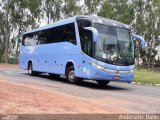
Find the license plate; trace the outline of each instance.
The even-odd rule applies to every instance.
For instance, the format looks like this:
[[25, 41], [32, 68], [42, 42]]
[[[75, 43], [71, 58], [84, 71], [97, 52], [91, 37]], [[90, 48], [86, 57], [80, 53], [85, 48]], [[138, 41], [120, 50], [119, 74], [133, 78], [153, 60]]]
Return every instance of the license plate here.
[[120, 76], [113, 76], [113, 79], [116, 80], [120, 80]]

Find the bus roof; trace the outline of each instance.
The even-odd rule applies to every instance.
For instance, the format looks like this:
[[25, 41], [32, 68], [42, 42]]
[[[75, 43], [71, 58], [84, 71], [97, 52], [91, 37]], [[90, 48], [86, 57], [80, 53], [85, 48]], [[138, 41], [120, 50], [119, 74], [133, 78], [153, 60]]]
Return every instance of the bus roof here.
[[87, 19], [93, 22], [94, 23], [99, 23], [111, 26], [120, 27], [121, 28], [130, 29], [129, 25], [123, 23], [113, 20], [101, 17], [95, 16], [91, 16], [81, 15], [76, 17], [81, 18]]
[[34, 29], [30, 31], [24, 33], [24, 35], [27, 34], [37, 32], [43, 30], [49, 29], [54, 27], [66, 24], [71, 23], [76, 21], [76, 19], [81, 19], [81, 18], [89, 20], [94, 23], [98, 23], [107, 25], [112, 26], [113, 26], [126, 29], [130, 29], [131, 28], [127, 25], [123, 23], [113, 20], [100, 17], [96, 16], [95, 16], [79, 15], [77, 16], [71, 17], [66, 19], [55, 22], [53, 24], [49, 24], [45, 26], [37, 28], [38, 29]]

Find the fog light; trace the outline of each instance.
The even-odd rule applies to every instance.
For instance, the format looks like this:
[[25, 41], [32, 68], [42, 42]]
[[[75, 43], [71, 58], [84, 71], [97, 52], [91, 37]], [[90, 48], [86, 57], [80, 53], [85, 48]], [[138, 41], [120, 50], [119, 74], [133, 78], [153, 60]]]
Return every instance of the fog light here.
[[132, 74], [133, 72], [134, 74], [134, 70], [130, 70]]

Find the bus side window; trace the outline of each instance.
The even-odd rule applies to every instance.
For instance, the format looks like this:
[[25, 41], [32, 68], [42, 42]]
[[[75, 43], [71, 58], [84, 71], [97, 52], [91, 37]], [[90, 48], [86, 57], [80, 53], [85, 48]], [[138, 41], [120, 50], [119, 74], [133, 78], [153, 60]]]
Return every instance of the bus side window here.
[[38, 42], [39, 46], [41, 44], [46, 44], [46, 35], [44, 31], [40, 31], [38, 34]]
[[22, 45], [24, 46], [28, 46], [37, 45], [38, 41], [38, 39], [36, 33], [31, 33], [33, 34], [27, 34], [23, 36], [23, 40]]
[[92, 32], [87, 30], [84, 30], [84, 34], [82, 35], [85, 35], [81, 38], [83, 42], [82, 46], [83, 45], [82, 49], [83, 47], [83, 50], [87, 55], [92, 56]]
[[87, 55], [92, 56], [92, 32], [88, 30], [85, 30], [84, 27], [90, 27], [91, 26], [91, 22], [87, 20], [81, 19], [77, 20], [77, 21], [79, 32], [80, 38], [82, 51], [87, 54]]
[[77, 44], [76, 39], [75, 31], [75, 27], [74, 23], [71, 23], [64, 26], [63, 36], [65, 40], [68, 40], [66, 41], [76, 45]]
[[22, 41], [22, 45], [25, 46], [26, 46], [25, 42], [26, 42], [25, 38], [26, 40], [26, 35], [23, 35]]
[[24, 35], [23, 45], [26, 46], [31, 46], [32, 44], [32, 34], [26, 34], [28, 35]]
[[41, 36], [38, 38], [43, 38], [44, 42], [45, 40], [47, 44], [51, 43], [66, 42], [70, 42], [74, 44], [76, 44], [75, 28], [74, 23], [69, 23], [71, 24], [61, 25], [63, 26], [54, 27], [50, 29], [45, 30], [43, 35], [39, 35]]
[[[54, 27], [49, 29], [48, 29], [44, 31], [43, 39], [41, 39], [41, 43], [42, 42], [47, 44], [60, 42], [60, 41], [61, 37], [60, 39], [61, 35], [62, 34], [59, 34], [63, 32], [59, 31], [59, 27]], [[42, 37], [41, 36], [41, 38], [42, 38]]]
[[31, 45], [30, 41], [30, 37], [28, 36], [27, 35], [24, 39], [24, 45], [26, 46], [30, 46]]
[[38, 37], [37, 33], [34, 33], [31, 39], [32, 39], [32, 45], [37, 45], [38, 43]]

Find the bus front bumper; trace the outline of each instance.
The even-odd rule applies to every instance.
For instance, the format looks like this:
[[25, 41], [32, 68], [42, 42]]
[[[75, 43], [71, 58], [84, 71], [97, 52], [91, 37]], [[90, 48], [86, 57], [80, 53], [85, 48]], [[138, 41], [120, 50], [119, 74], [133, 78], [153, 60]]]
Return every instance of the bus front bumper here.
[[91, 74], [91, 79], [97, 80], [101, 80], [114, 81], [129, 82], [129, 83], [133, 81], [134, 77], [134, 73], [133, 70], [125, 71], [111, 70], [100, 70], [96, 68], [93, 67]]

